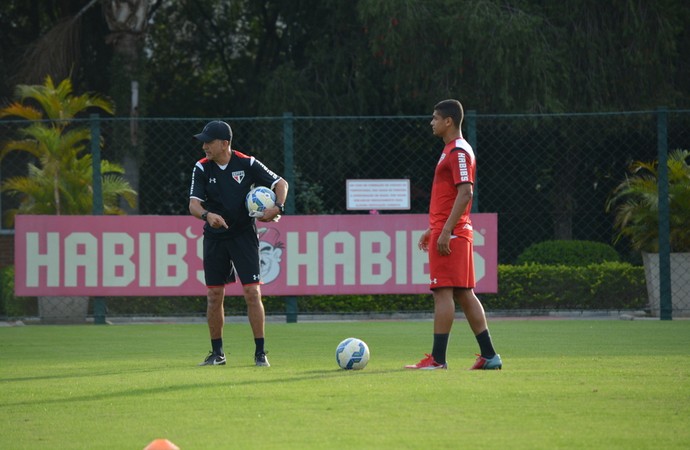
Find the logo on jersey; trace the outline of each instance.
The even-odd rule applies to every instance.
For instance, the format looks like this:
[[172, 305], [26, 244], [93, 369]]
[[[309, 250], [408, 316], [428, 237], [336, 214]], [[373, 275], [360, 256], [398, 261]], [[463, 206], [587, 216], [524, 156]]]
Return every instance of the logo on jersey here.
[[210, 178], [209, 181], [209, 183], [216, 183], [216, 178]]
[[243, 171], [234, 171], [236, 172], [232, 172], [232, 177], [237, 183], [241, 183], [245, 176], [245, 172]]
[[460, 174], [460, 180], [461, 182], [470, 181], [469, 176], [469, 172], [467, 167], [466, 156], [464, 152], [458, 152], [458, 162]]

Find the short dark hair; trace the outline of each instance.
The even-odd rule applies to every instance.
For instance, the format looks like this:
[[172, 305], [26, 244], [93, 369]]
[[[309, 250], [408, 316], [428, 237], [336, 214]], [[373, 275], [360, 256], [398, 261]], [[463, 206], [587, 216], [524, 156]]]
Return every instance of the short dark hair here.
[[439, 102], [435, 105], [434, 110], [439, 112], [440, 115], [444, 118], [450, 117], [453, 121], [454, 124], [458, 129], [461, 128], [464, 117], [464, 111], [462, 105], [459, 100], [452, 99], [448, 99]]

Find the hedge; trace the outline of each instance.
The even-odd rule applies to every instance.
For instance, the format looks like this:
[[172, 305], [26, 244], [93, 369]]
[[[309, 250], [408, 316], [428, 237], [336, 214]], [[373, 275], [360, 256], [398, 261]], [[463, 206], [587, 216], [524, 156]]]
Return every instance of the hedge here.
[[646, 308], [648, 302], [643, 267], [617, 262], [606, 262], [599, 264], [591, 264], [587, 266], [543, 265], [535, 264], [514, 266], [508, 265], [499, 265], [499, 293], [481, 295], [482, 301], [486, 309], [510, 310], [515, 309], [532, 309], [551, 310], [555, 309], [598, 310], [640, 310]]
[[616, 262], [620, 261], [620, 257], [616, 250], [610, 245], [600, 242], [581, 240], [549, 240], [533, 244], [526, 248], [517, 258], [516, 264], [527, 264], [534, 263], [538, 264], [555, 265], [584, 266], [606, 262]]
[[[647, 295], [643, 267], [619, 262], [607, 262], [585, 266], [546, 265], [540, 264], [498, 265], [498, 282], [499, 292], [495, 294], [478, 294], [487, 310], [630, 310], [642, 310], [647, 308]], [[312, 296], [298, 297], [298, 313], [316, 314], [331, 313], [402, 312], [433, 311], [433, 301], [430, 294], [413, 295], [368, 295]], [[192, 297], [108, 297], [107, 302], [107, 316], [165, 316], [206, 315], [206, 300], [204, 295]], [[10, 285], [10, 271], [3, 269], [0, 273], [2, 282], [0, 308], [0, 315], [12, 317], [23, 317], [36, 315], [35, 300], [14, 297]], [[226, 297], [225, 310], [227, 315], [241, 315], [247, 313], [244, 299], [240, 296]], [[285, 314], [285, 301], [283, 297], [268, 296], [263, 298], [267, 314]]]
[[0, 269], [0, 317], [19, 317], [36, 316], [38, 313], [37, 299], [32, 297], [15, 297], [14, 292], [14, 266], [6, 266]]

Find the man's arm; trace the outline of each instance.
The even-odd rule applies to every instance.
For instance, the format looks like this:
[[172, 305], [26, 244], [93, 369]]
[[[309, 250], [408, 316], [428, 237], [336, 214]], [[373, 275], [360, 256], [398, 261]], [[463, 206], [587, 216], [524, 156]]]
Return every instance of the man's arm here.
[[453, 231], [463, 213], [466, 209], [473, 195], [473, 187], [472, 183], [463, 183], [457, 186], [457, 195], [449, 216], [442, 230], [437, 243], [438, 250], [441, 255], [450, 255], [450, 239]]
[[207, 212], [206, 220], [212, 228], [218, 228], [222, 227], [227, 229], [228, 226], [224, 219], [221, 215], [213, 213], [206, 211], [202, 205], [200, 200], [196, 198], [191, 197], [189, 203], [189, 210], [191, 214], [195, 217], [203, 220], [202, 215]]
[[[286, 180], [280, 178], [276, 183], [273, 189], [275, 193], [276, 197], [276, 203], [282, 204], [284, 205], [287, 197], [289, 186]], [[275, 205], [274, 207], [266, 209], [263, 216], [257, 220], [264, 222], [270, 222], [281, 213], [281, 209]]]

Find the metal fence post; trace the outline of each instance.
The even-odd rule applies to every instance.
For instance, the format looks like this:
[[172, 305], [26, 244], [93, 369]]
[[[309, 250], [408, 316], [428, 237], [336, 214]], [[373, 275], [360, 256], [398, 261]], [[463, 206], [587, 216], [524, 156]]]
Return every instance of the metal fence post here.
[[[283, 131], [284, 153], [284, 171], [285, 177], [288, 182], [294, 182], [295, 177], [294, 160], [294, 120], [292, 112], [285, 112], [283, 115]], [[286, 323], [297, 323], [298, 311], [297, 298], [294, 296], [289, 296], [285, 298], [286, 314]], [[291, 215], [295, 213], [295, 202], [286, 199], [285, 209], [287, 215]]]
[[[100, 142], [100, 123], [98, 114], [90, 114], [90, 121], [91, 141], [92, 163], [92, 180], [93, 188], [92, 213], [94, 216], [103, 215], [104, 208], [103, 201], [101, 165]], [[94, 297], [93, 303], [94, 324], [106, 324], [106, 301], [104, 297]]]
[[658, 157], [658, 200], [659, 206], [658, 210], [659, 216], [658, 232], [659, 248], [660, 303], [660, 320], [672, 320], [671, 265], [670, 260], [670, 223], [669, 218], [670, 214], [669, 195], [668, 164], [667, 160], [668, 154], [668, 112], [666, 107], [659, 107], [657, 113], [657, 135]]

